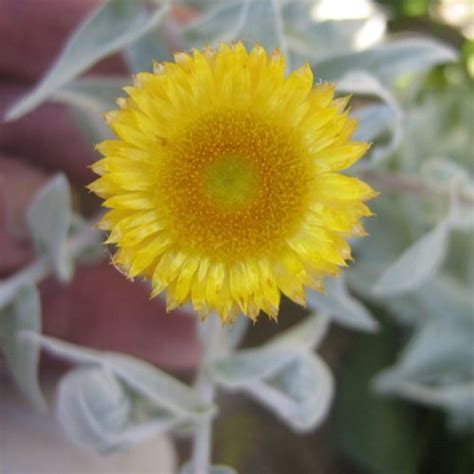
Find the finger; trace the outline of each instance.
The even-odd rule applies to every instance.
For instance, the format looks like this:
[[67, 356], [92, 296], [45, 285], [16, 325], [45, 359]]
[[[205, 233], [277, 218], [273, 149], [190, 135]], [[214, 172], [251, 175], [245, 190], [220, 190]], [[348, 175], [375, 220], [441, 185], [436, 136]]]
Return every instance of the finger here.
[[[29, 82], [35, 82], [44, 74], [60, 51], [66, 39], [74, 29], [100, 2], [99, 0], [0, 0], [0, 74], [6, 79]], [[95, 72], [106, 73], [119, 73], [125, 71], [124, 61], [117, 55], [105, 61], [95, 68]]]
[[[44, 104], [29, 114], [16, 121], [3, 124], [0, 128], [0, 149], [8, 153], [26, 157], [33, 163], [51, 173], [63, 171], [74, 184], [83, 185], [93, 180], [93, 175], [88, 167], [95, 159], [93, 150], [85, 141], [68, 109], [64, 106], [57, 104]], [[9, 85], [0, 86], [0, 116], [3, 116], [9, 104], [26, 91], [24, 87]]]
[[79, 267], [72, 283], [65, 287], [50, 279], [41, 285], [44, 325], [44, 332], [64, 340], [102, 350], [124, 352], [171, 370], [188, 370], [194, 368], [199, 358], [199, 347], [196, 334], [195, 318], [181, 311], [176, 311], [166, 315], [165, 303], [159, 299], [149, 300], [149, 289], [139, 281], [132, 282], [126, 279], [106, 261], [100, 264]]
[[32, 259], [32, 250], [26, 226], [25, 218], [26, 210], [30, 201], [46, 180], [46, 175], [35, 168], [17, 158], [0, 153], [0, 275], [4, 275], [15, 270]]

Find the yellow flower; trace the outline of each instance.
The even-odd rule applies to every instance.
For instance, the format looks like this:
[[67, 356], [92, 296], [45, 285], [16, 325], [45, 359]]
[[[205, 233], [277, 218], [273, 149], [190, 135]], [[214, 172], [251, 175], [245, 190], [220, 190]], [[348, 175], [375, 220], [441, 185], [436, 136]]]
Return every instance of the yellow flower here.
[[226, 322], [232, 322], [240, 312], [255, 320], [261, 310], [273, 317], [277, 316], [281, 293], [301, 304], [305, 304], [305, 288], [322, 289], [322, 277], [336, 275], [352, 256], [345, 237], [365, 234], [358, 219], [371, 213], [363, 202], [376, 195], [368, 185], [355, 178], [337, 174], [358, 160], [368, 149], [367, 143], [350, 141], [357, 124], [345, 110], [348, 98], [334, 99], [334, 85], [321, 84], [313, 88], [313, 74], [307, 64], [289, 75], [285, 75], [285, 58], [278, 50], [268, 55], [260, 45], [249, 51], [240, 43], [222, 44], [216, 49], [175, 54], [175, 63], [156, 64], [154, 73], [138, 73], [133, 87], [124, 88], [129, 97], [118, 101], [120, 108], [105, 116], [118, 139], [102, 142], [97, 148], [105, 157], [93, 165], [93, 170], [101, 176], [89, 188], [104, 199], [104, 206], [111, 209], [104, 216], [100, 227], [110, 232], [107, 242], [118, 246], [113, 261], [131, 278], [141, 275], [151, 280], [153, 297], [166, 290], [168, 310], [190, 302], [202, 318], [214, 311]]

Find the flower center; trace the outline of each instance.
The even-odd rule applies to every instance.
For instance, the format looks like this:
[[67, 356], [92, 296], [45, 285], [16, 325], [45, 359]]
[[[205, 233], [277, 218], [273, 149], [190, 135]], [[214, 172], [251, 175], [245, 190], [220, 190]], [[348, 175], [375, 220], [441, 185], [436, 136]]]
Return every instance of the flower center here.
[[264, 118], [244, 110], [221, 110], [208, 113], [184, 127], [169, 144], [166, 156], [158, 163], [156, 200], [158, 213], [167, 221], [169, 230], [179, 247], [193, 249], [197, 254], [228, 261], [272, 252], [284, 242], [287, 236], [296, 231], [301, 224], [313, 176], [310, 161], [302, 150], [300, 142], [291, 130], [283, 129], [269, 118]]
[[257, 181], [255, 169], [250, 165], [248, 161], [237, 155], [227, 155], [217, 159], [208, 165], [204, 172], [203, 181], [203, 193], [218, 207], [223, 208], [234, 209], [241, 208], [250, 202], [255, 194], [255, 189], [257, 185]]

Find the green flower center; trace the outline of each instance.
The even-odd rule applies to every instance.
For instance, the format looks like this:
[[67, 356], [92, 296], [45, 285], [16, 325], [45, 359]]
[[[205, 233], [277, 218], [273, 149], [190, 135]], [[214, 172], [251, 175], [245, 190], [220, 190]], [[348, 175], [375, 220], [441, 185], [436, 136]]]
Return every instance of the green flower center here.
[[256, 171], [247, 160], [239, 156], [229, 155], [218, 158], [208, 165], [204, 173], [203, 186], [204, 193], [216, 206], [224, 208], [241, 208], [250, 202], [255, 194], [257, 180]]

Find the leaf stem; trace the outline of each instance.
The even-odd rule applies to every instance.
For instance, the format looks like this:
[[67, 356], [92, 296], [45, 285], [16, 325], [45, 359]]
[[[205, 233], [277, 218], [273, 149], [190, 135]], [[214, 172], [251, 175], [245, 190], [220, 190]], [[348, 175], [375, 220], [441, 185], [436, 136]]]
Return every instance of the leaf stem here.
[[[216, 389], [214, 383], [208, 373], [208, 365], [217, 355], [222, 333], [220, 320], [215, 316], [210, 316], [202, 329], [202, 344], [204, 352], [202, 356], [195, 385], [195, 389], [201, 396], [204, 402], [211, 403], [214, 398]], [[195, 429], [193, 444], [193, 452], [191, 462], [191, 470], [192, 474], [208, 474], [211, 462], [212, 440], [212, 414], [200, 422]]]
[[[372, 183], [377, 187], [378, 186], [384, 190], [402, 192], [406, 192], [420, 195], [428, 197], [439, 196], [445, 196], [449, 195], [449, 189], [436, 186], [420, 179], [407, 175], [376, 170], [366, 170], [360, 173], [361, 177]], [[474, 195], [460, 191], [458, 195], [459, 202], [465, 205], [474, 205]]]
[[[10, 303], [14, 298], [20, 288], [29, 285], [34, 285], [38, 283], [48, 276], [52, 271], [52, 265], [48, 258], [40, 255], [36, 260], [6, 279], [0, 280], [0, 308]], [[84, 229], [69, 238], [66, 244], [68, 252], [73, 258], [79, 255], [84, 248], [95, 242], [100, 234], [100, 231], [94, 227], [98, 219], [94, 217]]]
[[14, 299], [18, 291], [23, 287], [39, 282], [47, 276], [51, 270], [51, 266], [47, 258], [43, 257], [40, 257], [32, 263], [19, 271], [10, 277], [0, 281], [0, 308], [4, 307]]
[[402, 397], [433, 407], [439, 407], [448, 406], [463, 397], [467, 398], [472, 394], [474, 387], [474, 383], [463, 383], [458, 385], [454, 385], [441, 388], [430, 387], [416, 382], [403, 381], [394, 388], [393, 391]]

